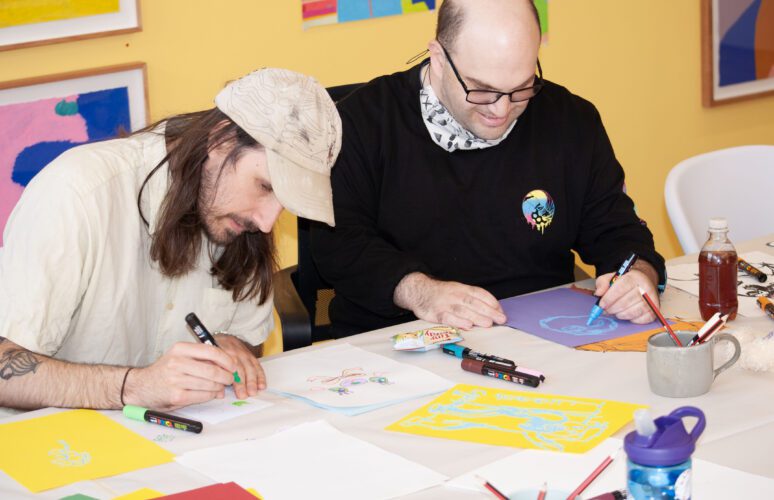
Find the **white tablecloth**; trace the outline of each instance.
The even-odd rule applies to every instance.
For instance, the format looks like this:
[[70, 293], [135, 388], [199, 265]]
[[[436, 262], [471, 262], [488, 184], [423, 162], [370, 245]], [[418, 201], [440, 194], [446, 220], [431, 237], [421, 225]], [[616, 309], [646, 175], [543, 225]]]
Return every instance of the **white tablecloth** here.
[[[654, 395], [649, 390], [645, 368], [645, 353], [624, 352], [606, 353], [578, 351], [505, 327], [466, 331], [464, 345], [514, 360], [519, 364], [544, 371], [547, 380], [536, 390], [545, 393], [618, 400], [649, 405], [654, 415], [666, 414], [678, 406], [693, 405], [703, 409], [707, 418], [707, 426], [696, 452], [697, 457], [774, 479], [774, 372], [757, 373], [744, 370], [736, 366], [719, 376], [708, 394], [696, 398], [672, 399]], [[265, 394], [263, 398], [273, 402], [273, 406], [260, 412], [215, 426], [208, 426], [202, 434], [181, 436], [163, 445], [175, 453], [251, 438], [266, 436], [288, 426], [317, 419], [325, 419], [340, 430], [427, 466], [445, 475], [453, 477], [513, 453], [515, 449], [422, 437], [384, 431], [384, 427], [404, 416], [432, 398], [423, 398], [354, 417], [349, 417], [317, 409], [299, 402]], [[429, 324], [418, 321], [339, 340], [403, 362], [412, 363], [457, 382], [520, 390], [524, 387], [463, 371], [458, 360], [438, 351], [423, 353], [393, 352], [389, 338], [396, 333], [418, 329]], [[126, 493], [146, 486], [167, 494], [211, 483], [174, 463], [123, 475], [47, 492], [31, 498], [58, 498], [77, 491], [89, 494], [86, 486], [98, 488], [104, 497]], [[699, 319], [697, 299], [677, 289], [668, 289], [662, 298], [662, 306], [666, 314]], [[447, 498], [486, 498], [485, 494], [438, 487], [409, 496], [416, 499]], [[743, 326], [763, 333], [774, 330], [774, 322], [766, 318], [739, 318], [728, 327]], [[0, 474], [0, 498], [25, 498], [24, 490], [5, 475]], [[737, 246], [740, 251], [760, 250], [774, 252], [766, 243], [774, 241], [772, 236]], [[692, 256], [675, 259], [675, 263], [689, 262], [696, 259]], [[630, 424], [615, 435], [620, 438], [632, 429]], [[119, 412], [104, 412], [122, 421]], [[138, 429], [149, 424], [137, 423]], [[305, 349], [319, 349], [320, 344]], [[10, 418], [27, 418], [29, 414]], [[583, 283], [590, 288], [592, 281]], [[34, 414], [53, 411], [46, 409]]]

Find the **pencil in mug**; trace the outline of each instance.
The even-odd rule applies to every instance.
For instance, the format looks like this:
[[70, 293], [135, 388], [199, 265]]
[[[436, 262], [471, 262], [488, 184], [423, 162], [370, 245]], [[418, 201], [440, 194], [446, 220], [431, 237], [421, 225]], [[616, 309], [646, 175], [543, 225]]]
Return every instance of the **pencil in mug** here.
[[717, 321], [715, 322], [700, 335], [697, 334], [699, 338], [694, 337], [689, 345], [697, 345], [706, 342], [709, 338], [712, 335], [721, 329], [724, 325], [728, 317], [728, 313], [719, 317]]
[[656, 316], [672, 339], [678, 347], [683, 347], [683, 345], [670, 326], [655, 304], [645, 291], [640, 287], [638, 287], [639, 292], [647, 304]]
[[688, 345], [690, 346], [697, 342], [699, 338], [711, 328], [713, 327], [720, 318], [720, 313], [716, 312], [698, 331], [694, 337], [691, 340]]

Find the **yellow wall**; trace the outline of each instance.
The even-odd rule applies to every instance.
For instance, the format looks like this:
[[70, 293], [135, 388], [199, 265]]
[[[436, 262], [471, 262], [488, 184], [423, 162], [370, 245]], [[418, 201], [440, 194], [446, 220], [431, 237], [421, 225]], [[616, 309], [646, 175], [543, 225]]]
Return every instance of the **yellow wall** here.
[[[647, 219], [662, 253], [668, 258], [681, 253], [663, 203], [663, 183], [670, 168], [680, 160], [705, 151], [741, 144], [774, 143], [774, 96], [710, 109], [701, 107], [699, 2], [667, 0], [549, 0], [550, 38], [542, 50], [541, 60], [546, 78], [559, 82], [595, 103], [600, 110], [620, 160], [627, 172], [629, 193], [635, 198], [641, 216]], [[229, 0], [218, 2], [199, 0], [141, 0], [143, 32], [11, 51], [0, 52], [0, 81], [142, 60], [148, 64], [151, 118], [210, 106], [213, 97], [226, 81], [262, 66], [285, 67], [315, 76], [324, 85], [350, 83], [406, 68], [404, 62], [425, 47], [434, 30], [435, 13], [424, 13], [301, 30], [300, 0]], [[284, 213], [277, 230], [282, 265], [296, 262], [294, 218]]]

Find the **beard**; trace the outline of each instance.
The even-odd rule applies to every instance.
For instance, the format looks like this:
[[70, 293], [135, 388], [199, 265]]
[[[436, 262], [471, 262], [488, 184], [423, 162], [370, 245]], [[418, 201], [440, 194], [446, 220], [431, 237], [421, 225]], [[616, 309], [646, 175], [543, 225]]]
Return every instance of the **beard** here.
[[[218, 175], [203, 173], [202, 185], [200, 189], [198, 204], [199, 216], [203, 230], [209, 240], [220, 246], [226, 246], [232, 243], [240, 236], [245, 233], [260, 232], [259, 228], [250, 220], [233, 213], [220, 214], [215, 205], [217, 191]], [[235, 222], [242, 230], [235, 230], [229, 221]]]

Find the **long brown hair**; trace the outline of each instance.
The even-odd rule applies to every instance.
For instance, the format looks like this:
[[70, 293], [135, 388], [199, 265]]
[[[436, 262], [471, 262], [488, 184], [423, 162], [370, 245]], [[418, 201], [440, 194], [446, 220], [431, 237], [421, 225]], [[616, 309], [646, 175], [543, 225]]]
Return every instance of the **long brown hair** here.
[[[169, 277], [179, 277], [194, 269], [198, 259], [205, 230], [200, 202], [203, 168], [210, 151], [226, 143], [234, 143], [233, 147], [221, 166], [221, 170], [233, 165], [247, 149], [262, 148], [260, 144], [218, 109], [213, 109], [180, 115], [162, 120], [136, 133], [150, 132], [162, 123], [166, 124], [165, 135], [168, 153], [145, 179], [138, 195], [138, 207], [142, 219], [148, 227], [148, 222], [141, 210], [140, 200], [146, 184], [164, 163], [168, 163], [170, 185], [162, 203], [150, 251], [151, 258], [158, 263], [163, 274]], [[277, 267], [276, 249], [272, 233], [244, 232], [223, 248], [223, 253], [215, 260], [215, 245], [208, 245], [210, 258], [213, 263], [210, 271], [224, 289], [231, 291], [234, 302], [258, 297], [258, 303], [263, 304], [271, 294], [273, 274]]]

